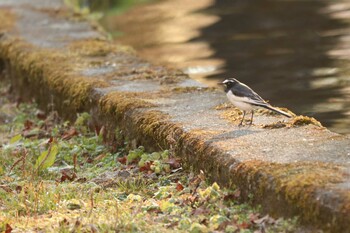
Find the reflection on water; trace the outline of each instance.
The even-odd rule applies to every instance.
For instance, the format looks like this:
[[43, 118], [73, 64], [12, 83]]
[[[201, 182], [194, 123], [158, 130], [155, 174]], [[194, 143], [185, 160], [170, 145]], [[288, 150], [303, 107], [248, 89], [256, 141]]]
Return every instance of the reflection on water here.
[[[219, 21], [219, 17], [213, 14], [202, 13], [201, 10], [206, 9], [214, 4], [215, 0], [203, 0], [199, 1], [189, 0], [180, 0], [172, 1], [160, 1], [135, 8], [120, 16], [107, 16], [102, 22], [105, 27], [110, 31], [122, 31], [123, 36], [117, 37], [116, 40], [126, 44], [132, 45], [139, 53], [142, 56], [156, 63], [167, 64], [182, 69], [186, 72], [191, 74], [192, 78], [201, 79], [210, 75], [219, 73], [219, 69], [224, 66], [224, 59], [219, 59], [214, 57], [215, 51], [205, 40], [195, 40], [201, 37], [202, 29]], [[218, 82], [214, 81], [212, 85]]]
[[171, 65], [182, 69], [192, 77], [213, 86], [217, 81], [233, 75], [253, 88], [266, 99], [278, 106], [285, 106], [298, 113], [316, 117], [326, 126], [339, 133], [350, 133], [350, 2], [339, 0], [321, 0], [317, 1], [297, 0], [284, 1], [280, 0], [200, 0], [163, 0], [135, 7], [122, 15], [105, 17], [102, 22], [109, 31], [122, 31], [123, 35], [115, 39], [121, 42], [134, 46], [140, 55], [153, 62]]

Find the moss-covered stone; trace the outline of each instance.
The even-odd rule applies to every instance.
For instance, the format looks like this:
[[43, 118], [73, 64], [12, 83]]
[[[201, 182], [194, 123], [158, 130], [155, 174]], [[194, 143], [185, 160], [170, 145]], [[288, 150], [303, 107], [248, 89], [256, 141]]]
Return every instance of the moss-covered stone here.
[[116, 116], [120, 116], [126, 113], [126, 111], [131, 111], [137, 108], [148, 108], [154, 106], [154, 105], [150, 103], [136, 97], [137, 93], [115, 92], [111, 92], [101, 97], [99, 101], [99, 106], [102, 112], [110, 114]]
[[[45, 91], [47, 95], [53, 94], [65, 99], [61, 102], [66, 102], [73, 109], [79, 110], [85, 107], [89, 100], [88, 96], [91, 92], [92, 88], [102, 87], [106, 87], [110, 85], [105, 81], [97, 78], [91, 78], [87, 79], [76, 72], [74, 72], [75, 67], [82, 63], [81, 58], [83, 52], [79, 52], [75, 54], [60, 50], [50, 49], [42, 49], [35, 47], [24, 41], [18, 38], [12, 37], [7, 37], [2, 40], [0, 44], [0, 57], [4, 60], [10, 62], [13, 70], [19, 74], [27, 74], [23, 77], [17, 77], [23, 82], [30, 83], [30, 85], [24, 88], [31, 88], [33, 93], [38, 90]], [[18, 82], [19, 80], [13, 80], [14, 82]], [[47, 90], [42, 90], [43, 86]]]
[[[341, 166], [328, 163], [314, 162], [300, 162], [284, 164], [270, 163], [259, 161], [249, 161], [240, 164], [232, 169], [231, 172], [238, 181], [240, 187], [243, 187], [243, 190], [252, 190], [255, 194], [255, 199], [262, 203], [267, 202], [273, 205], [269, 200], [268, 195], [277, 197], [280, 203], [286, 202], [291, 207], [288, 211], [292, 214], [299, 213], [304, 221], [314, 222], [314, 224], [332, 227], [327, 229], [333, 232], [340, 232], [347, 223], [345, 222], [350, 210], [349, 207], [350, 199], [348, 193], [344, 193], [340, 192], [337, 200], [334, 200], [334, 203], [327, 203], [338, 209], [335, 211], [344, 211], [345, 215], [341, 218], [335, 219], [328, 218], [334, 215], [334, 209], [324, 209], [323, 200], [331, 197], [326, 190], [331, 187], [340, 184], [348, 179], [348, 176]], [[276, 214], [280, 211], [285, 212], [287, 211], [284, 209], [277, 210], [285, 207], [282, 205], [275, 208]], [[339, 224], [338, 226], [340, 231], [333, 231], [336, 227], [334, 224], [337, 220]]]

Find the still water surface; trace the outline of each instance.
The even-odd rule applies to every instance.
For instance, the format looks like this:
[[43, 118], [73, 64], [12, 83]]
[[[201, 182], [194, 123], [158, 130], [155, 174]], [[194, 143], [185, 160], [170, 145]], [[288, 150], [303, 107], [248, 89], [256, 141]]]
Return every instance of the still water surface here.
[[115, 40], [133, 46], [141, 56], [153, 62], [167, 65], [181, 69], [193, 78], [210, 85], [214, 85], [220, 80], [231, 77], [235, 77], [250, 86], [264, 98], [274, 105], [286, 107], [297, 113], [315, 117], [333, 131], [350, 135], [350, 1], [332, 0], [249, 0], [162, 0], [135, 6], [121, 14], [107, 14], [101, 21], [106, 28], [116, 35]]

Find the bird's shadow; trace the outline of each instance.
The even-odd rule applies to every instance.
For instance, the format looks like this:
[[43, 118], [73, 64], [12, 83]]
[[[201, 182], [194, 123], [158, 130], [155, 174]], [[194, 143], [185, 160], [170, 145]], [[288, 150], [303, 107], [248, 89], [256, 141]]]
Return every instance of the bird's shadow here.
[[262, 132], [262, 130], [253, 129], [249, 128], [245, 128], [243, 125], [242, 127], [240, 127], [231, 131], [216, 135], [209, 140], [209, 141], [214, 142], [222, 141], [230, 139], [235, 139], [244, 136], [248, 135]]

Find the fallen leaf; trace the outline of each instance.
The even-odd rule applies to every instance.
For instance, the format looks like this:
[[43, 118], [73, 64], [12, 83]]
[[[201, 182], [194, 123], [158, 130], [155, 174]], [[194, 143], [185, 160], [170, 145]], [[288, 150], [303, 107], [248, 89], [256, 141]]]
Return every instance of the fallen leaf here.
[[71, 129], [64, 133], [62, 137], [62, 140], [68, 140], [77, 135], [78, 135], [78, 133], [76, 129], [75, 128], [71, 128]]
[[13, 229], [12, 228], [9, 224], [6, 224], [5, 233], [11, 233]]
[[27, 119], [24, 123], [24, 130], [28, 130], [31, 129], [34, 124], [32, 121], [28, 120]]
[[121, 157], [117, 159], [118, 163], [119, 161], [120, 163], [125, 165], [127, 162], [127, 157], [125, 156], [123, 157]]
[[184, 188], [184, 186], [180, 183], [178, 182], [176, 186], [176, 190], [178, 191], [182, 191]]
[[236, 225], [241, 229], [248, 229], [250, 225], [248, 222], [241, 222], [243, 223]]

